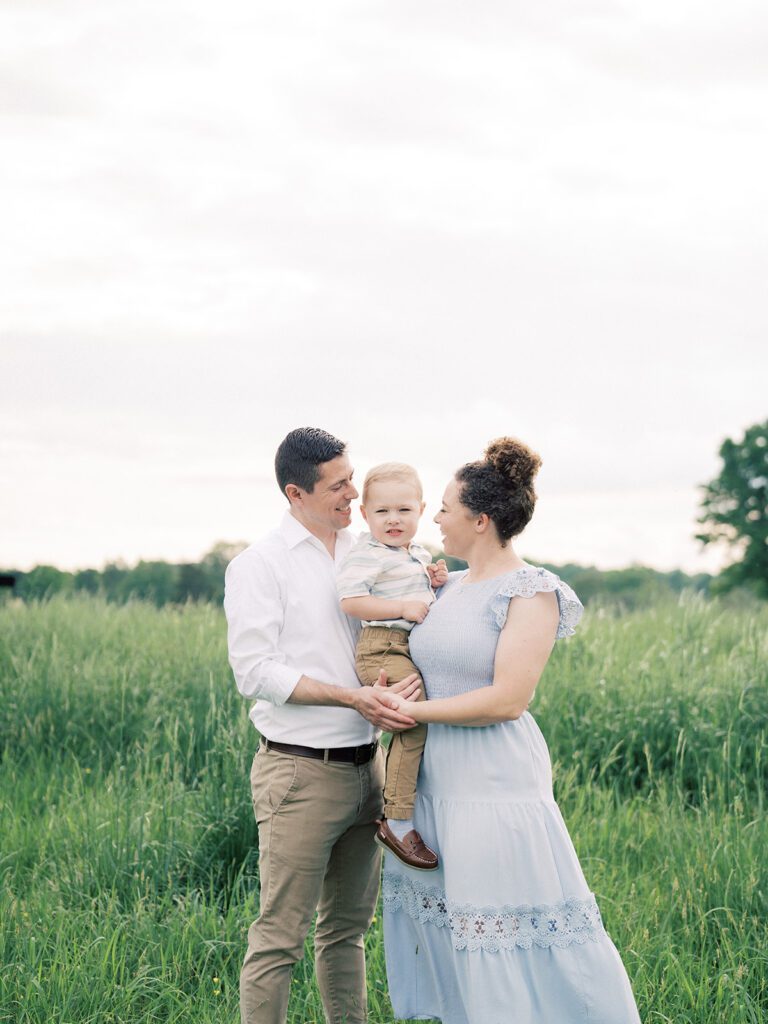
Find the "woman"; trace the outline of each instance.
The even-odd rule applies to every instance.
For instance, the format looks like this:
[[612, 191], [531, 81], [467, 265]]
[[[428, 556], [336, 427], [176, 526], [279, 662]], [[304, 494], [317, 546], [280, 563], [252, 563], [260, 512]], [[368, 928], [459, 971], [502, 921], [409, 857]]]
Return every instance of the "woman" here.
[[414, 815], [415, 828], [440, 857], [440, 869], [426, 874], [409, 868], [387, 853], [383, 887], [387, 972], [393, 1007], [398, 1018], [435, 1018], [447, 1024], [638, 1024], [639, 1017], [623, 965], [604, 928], [553, 795], [548, 750], [534, 719], [526, 710], [556, 639], [572, 634], [583, 610], [574, 592], [553, 573], [523, 563], [509, 542], [530, 520], [536, 498], [532, 483], [542, 460], [514, 438], [502, 438], [491, 443], [483, 460], [463, 466], [448, 486], [438, 516], [446, 553], [467, 560], [469, 570], [451, 575], [425, 620], [411, 635], [411, 654], [422, 674], [429, 700], [413, 704], [393, 695], [393, 704], [429, 726]]

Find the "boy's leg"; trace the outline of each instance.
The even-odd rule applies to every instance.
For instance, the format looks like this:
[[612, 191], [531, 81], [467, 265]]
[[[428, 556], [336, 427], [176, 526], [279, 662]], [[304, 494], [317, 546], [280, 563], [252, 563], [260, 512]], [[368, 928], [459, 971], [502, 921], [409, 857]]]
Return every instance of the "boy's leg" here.
[[362, 685], [374, 686], [378, 680], [379, 672], [383, 665], [383, 660], [391, 642], [391, 631], [386, 627], [364, 627], [358, 639], [355, 656], [355, 670]]
[[[387, 819], [410, 819], [413, 812], [417, 780], [427, 732], [427, 725], [421, 724], [414, 728], [393, 734], [387, 754], [384, 796], [385, 806], [384, 812]], [[382, 659], [382, 666], [387, 674], [388, 683], [395, 683], [412, 674], [418, 674], [418, 670], [410, 659], [407, 639], [398, 636]], [[420, 680], [419, 700], [424, 699], [423, 684]]]

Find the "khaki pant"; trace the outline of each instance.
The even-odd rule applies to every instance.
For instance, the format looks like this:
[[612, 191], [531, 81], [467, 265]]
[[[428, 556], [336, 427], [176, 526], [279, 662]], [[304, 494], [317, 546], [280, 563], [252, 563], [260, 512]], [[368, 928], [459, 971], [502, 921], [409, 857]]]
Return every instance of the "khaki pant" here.
[[259, 835], [260, 915], [248, 932], [248, 947], [240, 977], [241, 1024], [285, 1024], [293, 965], [303, 956], [304, 942], [317, 908], [315, 940], [316, 975], [328, 1024], [362, 1024], [368, 1019], [363, 938], [374, 916], [379, 887], [380, 855], [373, 838], [382, 811], [383, 753], [379, 749], [370, 764], [358, 766], [290, 755], [261, 747], [255, 755], [251, 775], [253, 802]]
[[[411, 818], [414, 807], [417, 779], [426, 738], [427, 728], [423, 723], [413, 728], [393, 735], [387, 752], [384, 794], [384, 812], [387, 818], [398, 819]], [[389, 684], [395, 683], [418, 671], [411, 660], [408, 645], [408, 632], [402, 629], [370, 626], [362, 630], [356, 649], [356, 671], [363, 685], [375, 685], [382, 668], [386, 673]], [[424, 699], [423, 682], [417, 699]]]

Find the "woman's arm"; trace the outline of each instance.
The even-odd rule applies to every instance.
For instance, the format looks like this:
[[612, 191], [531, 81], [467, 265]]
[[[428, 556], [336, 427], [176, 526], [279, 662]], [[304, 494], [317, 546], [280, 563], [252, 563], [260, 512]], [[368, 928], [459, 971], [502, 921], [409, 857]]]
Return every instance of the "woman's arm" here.
[[552, 592], [538, 592], [533, 598], [511, 599], [506, 623], [501, 632], [496, 651], [493, 684], [454, 697], [415, 702], [406, 702], [393, 695], [394, 707], [403, 710], [418, 722], [471, 726], [484, 726], [518, 718], [524, 713], [548, 660], [555, 641], [559, 617], [559, 608], [556, 595]]

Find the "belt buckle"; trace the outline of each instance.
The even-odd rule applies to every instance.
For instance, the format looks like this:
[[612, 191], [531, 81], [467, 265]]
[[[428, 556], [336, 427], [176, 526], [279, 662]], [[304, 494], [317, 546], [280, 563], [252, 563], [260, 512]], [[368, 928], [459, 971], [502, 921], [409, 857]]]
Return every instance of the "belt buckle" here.
[[370, 744], [368, 745], [362, 745], [355, 748], [354, 753], [354, 765], [359, 766], [367, 763], [370, 759]]

